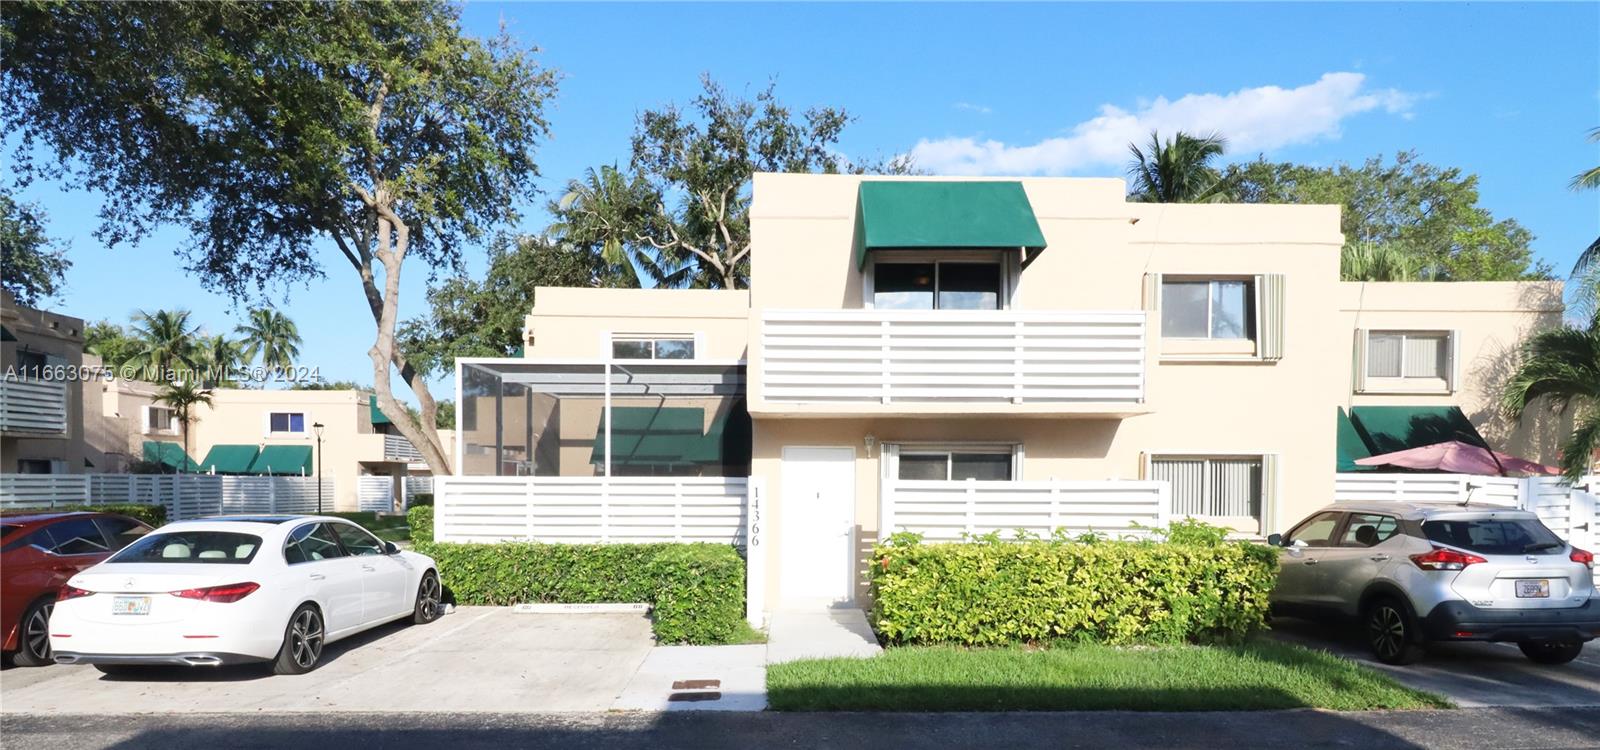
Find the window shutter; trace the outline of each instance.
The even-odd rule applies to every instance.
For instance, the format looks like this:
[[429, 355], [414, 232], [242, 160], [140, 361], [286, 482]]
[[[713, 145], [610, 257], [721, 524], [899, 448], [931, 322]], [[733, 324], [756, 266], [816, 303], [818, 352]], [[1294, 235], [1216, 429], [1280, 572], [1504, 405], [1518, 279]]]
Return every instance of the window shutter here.
[[1281, 274], [1266, 274], [1255, 276], [1257, 353], [1258, 358], [1265, 361], [1277, 361], [1282, 359], [1284, 343], [1284, 295], [1285, 277]]
[[1162, 279], [1162, 273], [1150, 273], [1143, 276], [1144, 285], [1143, 290], [1142, 309], [1149, 311], [1160, 310], [1159, 302]]
[[1447, 349], [1448, 353], [1447, 372], [1447, 386], [1449, 391], [1454, 392], [1459, 389], [1461, 367], [1460, 358], [1459, 331], [1451, 329], [1448, 333]]
[[1265, 535], [1273, 532], [1277, 525], [1277, 502], [1278, 490], [1279, 454], [1264, 454], [1261, 459], [1262, 463], [1261, 479], [1262, 483], [1261, 494], [1261, 534]]
[[1368, 350], [1368, 330], [1359, 328], [1354, 331], [1353, 372], [1353, 391], [1358, 394], [1366, 391], [1366, 380], [1367, 366], [1366, 362]]
[[151, 405], [144, 405], [141, 409], [141, 433], [149, 433], [151, 429]]

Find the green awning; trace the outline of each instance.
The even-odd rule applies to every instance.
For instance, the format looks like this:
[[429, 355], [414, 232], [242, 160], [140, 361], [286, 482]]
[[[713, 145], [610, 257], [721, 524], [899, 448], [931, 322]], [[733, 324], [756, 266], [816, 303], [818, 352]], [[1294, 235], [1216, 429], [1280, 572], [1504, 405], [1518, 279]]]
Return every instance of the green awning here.
[[1377, 468], [1357, 465], [1355, 461], [1372, 455], [1347, 413], [1342, 407], [1337, 407], [1337, 453], [1336, 472], [1373, 471]]
[[743, 400], [739, 400], [715, 419], [702, 438], [685, 453], [685, 458], [695, 463], [706, 464], [720, 464], [726, 466], [748, 466], [751, 460], [753, 433], [751, 420]]
[[19, 340], [11, 333], [11, 331], [3, 326], [0, 326], [0, 342], [15, 342]]
[[250, 467], [249, 473], [261, 475], [285, 475], [308, 476], [313, 473], [311, 446], [285, 445], [269, 445], [262, 448]]
[[[612, 407], [612, 466], [675, 466], [694, 462], [690, 454], [697, 450], [704, 437], [705, 424], [704, 409], [697, 407]], [[603, 466], [605, 458], [605, 432], [602, 422], [594, 440], [590, 464]]]
[[1047, 245], [1022, 184], [1014, 181], [905, 181], [864, 181], [859, 185], [854, 243], [859, 268], [865, 268], [870, 252], [886, 250], [930, 249], [1008, 249], [1022, 251], [1024, 267]]
[[210, 449], [200, 464], [200, 471], [224, 474], [247, 474], [259, 451], [256, 445], [241, 445], [219, 444]]
[[391, 422], [381, 410], [379, 406], [375, 395], [370, 395], [369, 400], [370, 420], [373, 425], [391, 424]]
[[1356, 406], [1351, 409], [1352, 424], [1371, 456], [1450, 441], [1459, 441], [1479, 446], [1487, 446], [1486, 442], [1460, 408], [1455, 406]]
[[143, 461], [160, 464], [175, 471], [198, 473], [199, 467], [186, 453], [180, 444], [162, 441], [143, 441]]

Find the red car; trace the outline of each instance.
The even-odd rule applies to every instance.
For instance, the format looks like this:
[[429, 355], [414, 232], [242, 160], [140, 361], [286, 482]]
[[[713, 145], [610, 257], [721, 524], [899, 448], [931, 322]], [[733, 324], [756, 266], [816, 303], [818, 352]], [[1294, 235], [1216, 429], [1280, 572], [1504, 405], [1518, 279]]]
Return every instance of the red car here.
[[110, 555], [153, 529], [135, 518], [115, 514], [91, 512], [41, 512], [0, 516], [0, 632], [3, 636], [3, 650], [18, 666], [42, 666], [52, 662], [48, 637], [48, 622], [58, 589], [73, 575], [106, 559]]

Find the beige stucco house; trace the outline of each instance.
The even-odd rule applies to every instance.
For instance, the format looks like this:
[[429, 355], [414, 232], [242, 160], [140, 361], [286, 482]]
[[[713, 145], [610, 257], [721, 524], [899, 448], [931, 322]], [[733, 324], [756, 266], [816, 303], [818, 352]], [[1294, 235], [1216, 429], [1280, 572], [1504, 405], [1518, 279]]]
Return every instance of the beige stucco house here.
[[18, 305], [11, 293], [0, 290], [0, 473], [55, 473], [95, 471], [103, 462], [85, 440], [85, 403], [83, 321], [77, 318]]
[[[1010, 180], [759, 174], [754, 181], [750, 291], [537, 289], [522, 360], [468, 360], [457, 371], [462, 420], [457, 473], [580, 477], [644, 475], [746, 476], [765, 486], [769, 543], [762, 547], [771, 606], [859, 598], [864, 551], [894, 529], [890, 497], [911, 487], [983, 488], [992, 481], [1045, 490], [1074, 483], [1167, 482], [1172, 516], [1197, 516], [1253, 535], [1280, 531], [1330, 499], [1341, 464], [1385, 449], [1440, 439], [1489, 440], [1494, 448], [1549, 463], [1557, 457], [1549, 423], [1509, 424], [1493, 405], [1520, 342], [1532, 329], [1560, 324], [1560, 283], [1352, 283], [1339, 280], [1339, 207], [1294, 205], [1166, 205], [1129, 203], [1121, 179], [1046, 178]], [[609, 432], [600, 405], [608, 397], [614, 409]]]

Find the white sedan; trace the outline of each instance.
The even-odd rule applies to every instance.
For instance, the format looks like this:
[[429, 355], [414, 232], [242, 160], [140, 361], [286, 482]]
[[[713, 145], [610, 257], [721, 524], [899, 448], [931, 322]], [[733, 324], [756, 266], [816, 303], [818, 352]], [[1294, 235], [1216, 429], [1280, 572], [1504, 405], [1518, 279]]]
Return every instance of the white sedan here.
[[425, 555], [402, 551], [347, 520], [317, 516], [239, 516], [171, 523], [155, 530], [103, 562], [72, 577], [60, 591], [50, 623], [50, 639], [58, 664], [92, 664], [110, 674], [134, 665], [172, 664], [198, 666], [270, 661], [277, 674], [301, 674], [315, 668], [327, 643], [409, 615], [417, 624], [433, 622], [441, 613], [442, 590], [434, 561]]

